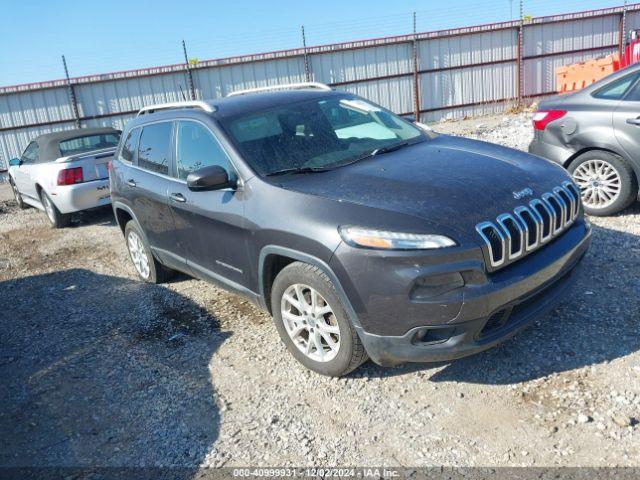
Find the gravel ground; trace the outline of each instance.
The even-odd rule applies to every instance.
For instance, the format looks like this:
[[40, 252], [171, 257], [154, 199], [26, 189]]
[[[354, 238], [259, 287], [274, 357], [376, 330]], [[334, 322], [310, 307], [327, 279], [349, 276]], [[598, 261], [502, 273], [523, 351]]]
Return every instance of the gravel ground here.
[[[0, 294], [2, 329], [0, 344], [0, 429], [2, 466], [179, 466], [356, 465], [425, 466], [595, 466], [640, 465], [640, 283], [640, 206], [636, 204], [616, 217], [594, 220], [594, 242], [574, 291], [555, 311], [512, 340], [485, 353], [451, 363], [407, 365], [383, 369], [369, 362], [345, 379], [328, 379], [306, 371], [285, 351], [268, 316], [245, 301], [208, 284], [184, 276], [159, 287], [137, 282], [121, 236], [109, 209], [84, 215], [67, 230], [50, 230], [42, 213], [32, 209], [21, 211], [10, 200], [0, 199]], [[527, 114], [437, 124], [434, 128], [525, 149], [531, 133]]]

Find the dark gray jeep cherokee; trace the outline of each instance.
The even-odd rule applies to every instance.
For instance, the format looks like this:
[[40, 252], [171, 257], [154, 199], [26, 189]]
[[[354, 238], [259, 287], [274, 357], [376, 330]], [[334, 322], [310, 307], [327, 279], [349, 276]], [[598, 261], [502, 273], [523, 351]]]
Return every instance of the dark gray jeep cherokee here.
[[219, 284], [252, 300], [273, 315], [276, 327], [291, 353], [308, 368], [333, 377], [352, 371], [368, 357], [384, 366], [409, 361], [438, 361], [454, 359], [484, 350], [513, 335], [553, 305], [567, 288], [590, 242], [590, 228], [583, 216], [579, 192], [562, 167], [526, 153], [486, 143], [437, 134], [417, 126], [364, 99], [316, 83], [240, 92], [209, 102], [186, 102], [145, 107], [124, 130], [110, 175], [113, 208], [138, 274], [147, 282], [161, 282], [177, 271]]

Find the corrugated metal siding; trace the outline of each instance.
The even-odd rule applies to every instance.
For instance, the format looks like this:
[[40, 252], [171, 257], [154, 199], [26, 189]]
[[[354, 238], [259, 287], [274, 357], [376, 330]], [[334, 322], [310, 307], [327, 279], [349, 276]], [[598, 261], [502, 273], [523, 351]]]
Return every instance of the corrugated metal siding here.
[[45, 90], [33, 92], [0, 96], [0, 126], [5, 127], [10, 127], [41, 123], [54, 122], [66, 119], [72, 118], [72, 112], [69, 100], [67, 89], [61, 88]]
[[420, 70], [454, 67], [485, 62], [491, 62], [512, 59], [516, 59], [517, 41], [517, 32], [512, 29], [459, 36], [454, 36], [418, 42], [418, 52], [419, 66]]
[[567, 51], [617, 45], [619, 41], [619, 15], [611, 15], [603, 17], [536, 25], [529, 25], [524, 29], [523, 48], [524, 57]]
[[[500, 111], [516, 95], [517, 22], [506, 23], [418, 34], [418, 51], [420, 106], [428, 120]], [[309, 48], [310, 74], [314, 80], [334, 84], [341, 89], [364, 96], [398, 113], [413, 112], [413, 84], [412, 37], [407, 35]], [[590, 12], [534, 19], [524, 26], [524, 58], [523, 82], [525, 97], [555, 90], [555, 67], [610, 53], [618, 42], [621, 8]], [[109, 125], [120, 129], [142, 105], [160, 102], [176, 101], [190, 94], [184, 65], [173, 65], [128, 72], [121, 72], [73, 79], [82, 125]], [[73, 115], [64, 81], [0, 88], [0, 129], [0, 164], [19, 154], [34, 136], [54, 130], [74, 127]], [[237, 89], [304, 81], [303, 49], [206, 61], [193, 71], [197, 98], [217, 98]], [[640, 6], [630, 6], [627, 15], [627, 29], [640, 28]], [[586, 52], [562, 53], [580, 49], [599, 49]], [[45, 124], [40, 127], [18, 128], [34, 124]], [[545, 58], [525, 58], [552, 54]]]
[[301, 82], [305, 80], [304, 69], [304, 63], [302, 57], [290, 58], [202, 69], [194, 70], [194, 82], [199, 92], [199, 98], [210, 99], [222, 97], [235, 90], [287, 83]]
[[408, 73], [412, 72], [412, 47], [408, 42], [395, 45], [343, 51], [325, 54], [318, 54], [310, 57], [310, 68], [316, 81], [327, 83], [338, 83], [377, 77]]

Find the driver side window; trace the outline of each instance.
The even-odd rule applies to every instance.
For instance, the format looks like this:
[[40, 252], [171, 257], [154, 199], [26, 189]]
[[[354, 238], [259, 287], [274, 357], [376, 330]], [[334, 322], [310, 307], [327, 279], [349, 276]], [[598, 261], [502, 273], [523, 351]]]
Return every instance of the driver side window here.
[[211, 132], [202, 124], [192, 121], [179, 121], [177, 129], [176, 169], [177, 177], [182, 180], [186, 180], [189, 173], [193, 172], [204, 167], [218, 165], [226, 170], [230, 178], [234, 177], [234, 171], [226, 154]]
[[20, 161], [24, 164], [32, 164], [37, 163], [39, 156], [39, 147], [36, 141], [32, 141], [27, 147], [23, 153]]

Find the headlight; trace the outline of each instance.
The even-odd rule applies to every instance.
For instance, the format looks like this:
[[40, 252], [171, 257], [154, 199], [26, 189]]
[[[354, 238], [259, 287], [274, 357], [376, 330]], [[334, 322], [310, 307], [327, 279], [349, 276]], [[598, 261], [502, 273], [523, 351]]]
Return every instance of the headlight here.
[[417, 234], [374, 230], [357, 227], [340, 227], [339, 231], [344, 241], [353, 246], [380, 249], [406, 250], [421, 249], [435, 249], [455, 246], [456, 242], [446, 236], [430, 234]]

